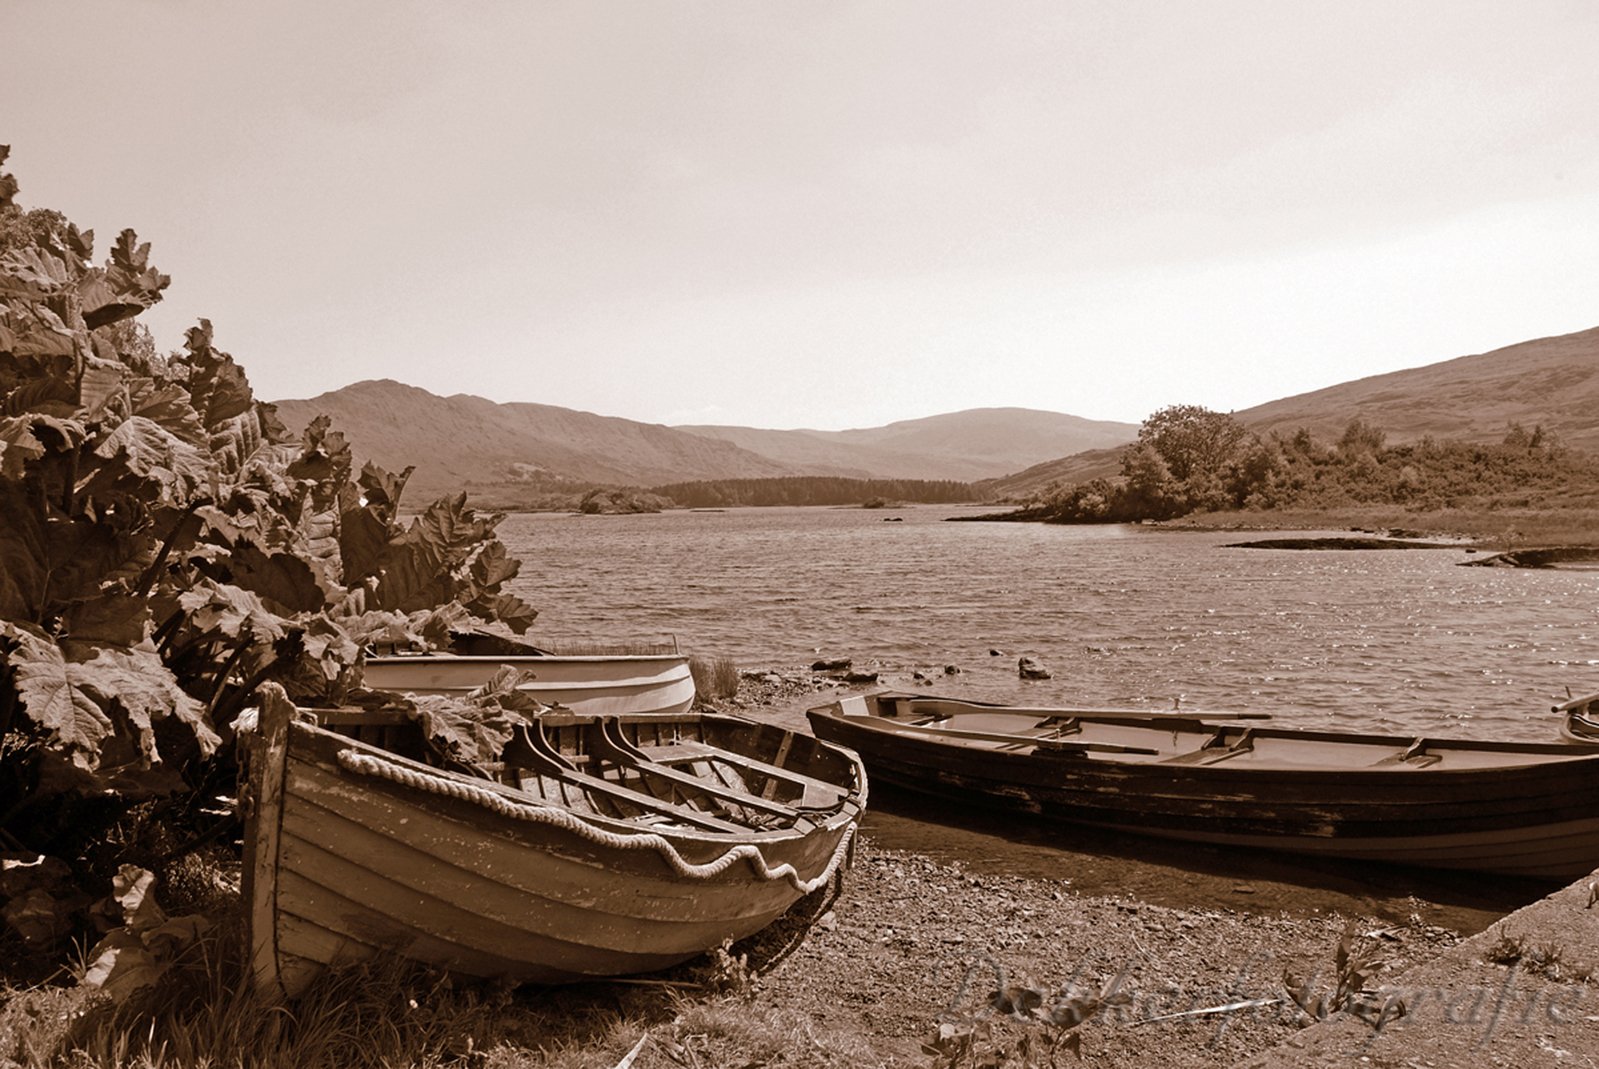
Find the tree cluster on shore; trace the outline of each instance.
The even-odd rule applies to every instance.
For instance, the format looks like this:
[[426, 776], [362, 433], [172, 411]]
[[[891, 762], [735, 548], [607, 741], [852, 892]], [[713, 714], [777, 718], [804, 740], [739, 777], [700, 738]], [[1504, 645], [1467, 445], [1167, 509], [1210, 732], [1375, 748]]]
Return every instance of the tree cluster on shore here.
[[1416, 511], [1450, 508], [1590, 507], [1599, 502], [1599, 459], [1564, 448], [1541, 429], [1510, 424], [1501, 443], [1485, 444], [1423, 438], [1418, 442], [1387, 446], [1385, 432], [1358, 418], [1350, 420], [1337, 443], [1321, 443], [1303, 428], [1290, 435], [1274, 433], [1264, 437], [1250, 432], [1232, 416], [1191, 404], [1161, 408], [1142, 424], [1138, 441], [1125, 452], [1120, 477], [1045, 488], [1005, 518], [1067, 523], [1094, 523], [1166, 520], [1201, 511], [1345, 508], [1350, 506], [1389, 505]]

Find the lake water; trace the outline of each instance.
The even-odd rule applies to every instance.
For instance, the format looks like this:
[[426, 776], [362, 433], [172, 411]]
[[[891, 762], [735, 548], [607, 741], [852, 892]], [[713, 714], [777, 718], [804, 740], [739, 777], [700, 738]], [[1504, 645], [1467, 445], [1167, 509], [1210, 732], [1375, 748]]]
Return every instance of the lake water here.
[[[1077, 704], [1269, 711], [1287, 725], [1552, 741], [1558, 726], [1548, 707], [1566, 694], [1599, 691], [1599, 572], [1461, 568], [1465, 550], [1294, 551], [1229, 549], [1226, 543], [1263, 536], [1136, 527], [944, 522], [958, 508], [919, 507], [901, 510], [753, 509], [626, 516], [514, 515], [502, 522], [501, 535], [524, 569], [512, 589], [540, 609], [533, 637], [555, 643], [624, 643], [673, 637], [684, 652], [732, 657], [742, 668], [791, 667], [838, 656], [881, 671], [883, 683], [912, 686], [912, 672], [935, 676], [934, 692], [1037, 704]], [[865, 830], [879, 845], [917, 851], [977, 869], [1068, 880], [1074, 888], [1190, 908], [1375, 914], [1401, 924], [1411, 916], [1470, 932], [1549, 889], [1539, 884], [1121, 838], [1077, 829], [1046, 828], [875, 791]], [[1015, 659], [1031, 653], [1055, 673], [1051, 681], [1019, 681]]]
[[[732, 657], [743, 668], [807, 665], [818, 657], [851, 657], [857, 668], [880, 669], [885, 683], [910, 685], [912, 671], [935, 675], [936, 691], [1033, 704], [1261, 709], [1295, 725], [1531, 740], [1553, 738], [1556, 722], [1547, 708], [1566, 694], [1599, 691], [1599, 571], [1461, 568], [1465, 550], [1290, 551], [1225, 548], [1256, 533], [1170, 531], [1143, 527], [944, 522], [959, 509], [920, 507], [895, 511], [781, 508], [620, 516], [514, 515], [502, 522], [501, 535], [524, 569], [512, 589], [541, 610], [533, 634], [554, 641], [614, 642], [673, 636], [684, 652]], [[1055, 673], [1049, 681], [1019, 681], [1015, 659], [1030, 653]]]

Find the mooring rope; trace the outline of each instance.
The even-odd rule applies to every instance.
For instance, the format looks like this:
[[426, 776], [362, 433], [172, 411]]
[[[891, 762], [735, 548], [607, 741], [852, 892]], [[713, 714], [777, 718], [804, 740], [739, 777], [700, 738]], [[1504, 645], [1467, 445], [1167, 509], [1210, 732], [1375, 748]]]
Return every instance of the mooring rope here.
[[505, 817], [556, 827], [608, 848], [633, 850], [652, 849], [659, 853], [677, 873], [687, 878], [711, 880], [742, 860], [763, 880], [785, 879], [803, 896], [825, 886], [850, 851], [857, 825], [853, 821], [844, 832], [823, 872], [811, 880], [802, 880], [794, 866], [786, 862], [770, 868], [759, 848], [750, 843], [736, 845], [713, 861], [701, 864], [687, 861], [670, 841], [655, 833], [623, 834], [596, 827], [563, 808], [516, 803], [503, 795], [471, 783], [400, 765], [377, 756], [344, 749], [336, 757], [341, 767], [356, 773], [374, 776], [409, 787], [479, 805]]

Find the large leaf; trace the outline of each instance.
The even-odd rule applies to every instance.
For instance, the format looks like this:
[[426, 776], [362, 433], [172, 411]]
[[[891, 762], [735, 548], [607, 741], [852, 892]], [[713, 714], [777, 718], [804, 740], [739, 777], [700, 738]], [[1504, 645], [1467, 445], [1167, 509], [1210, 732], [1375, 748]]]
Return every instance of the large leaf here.
[[144, 416], [131, 416], [100, 439], [95, 450], [96, 455], [107, 460], [119, 460], [127, 471], [157, 488], [155, 499], [165, 504], [182, 506], [208, 487], [210, 471], [205, 459], [197, 448]]
[[246, 634], [265, 640], [275, 640], [284, 636], [284, 622], [268, 610], [254, 594], [236, 587], [205, 579], [180, 595], [178, 601], [180, 608], [187, 614], [189, 628], [201, 633], [212, 633], [235, 640]]
[[152, 624], [152, 604], [149, 598], [132, 594], [107, 592], [69, 605], [64, 612], [62, 621], [64, 630], [63, 643], [90, 645], [137, 646], [149, 638]]
[[502, 583], [515, 577], [520, 572], [520, 561], [509, 556], [502, 542], [496, 539], [483, 546], [472, 561], [471, 573], [476, 583], [481, 587], [488, 589], [496, 588]]
[[43, 299], [65, 292], [77, 285], [78, 272], [65, 257], [53, 251], [35, 246], [27, 246], [8, 250], [0, 255], [0, 293]]
[[37, 503], [20, 483], [0, 480], [0, 559], [5, 563], [0, 569], [0, 619], [39, 622], [43, 614], [49, 582], [47, 535]]
[[268, 608], [287, 615], [315, 612], [322, 608], [328, 599], [329, 591], [312, 562], [293, 552], [266, 552], [251, 544], [243, 544], [233, 549], [226, 562], [232, 583], [259, 596]]
[[388, 556], [390, 540], [400, 534], [378, 508], [370, 505], [357, 505], [341, 513], [338, 532], [343, 581], [352, 586], [381, 574]]
[[503, 666], [490, 680], [464, 698], [440, 695], [414, 696], [409, 700], [415, 707], [425, 734], [453, 756], [471, 765], [480, 765], [500, 760], [503, 749], [518, 726], [525, 725], [544, 707], [517, 688], [525, 674], [507, 666]]
[[[18, 286], [25, 299], [0, 300], [0, 350], [22, 358], [52, 358], [72, 360], [78, 353], [84, 341], [53, 309], [33, 299], [27, 299], [27, 288]], [[7, 285], [7, 277], [0, 267], [0, 296], [4, 295]], [[63, 389], [73, 389], [72, 381], [66, 378], [63, 382]]]
[[0, 475], [7, 479], [21, 479], [27, 462], [44, 457], [45, 447], [33, 433], [33, 419], [25, 417], [0, 418]]
[[170, 715], [190, 728], [203, 753], [210, 754], [221, 741], [208, 723], [204, 706], [184, 692], [153, 648], [122, 649], [106, 647], [94, 651], [93, 656], [79, 663], [68, 662], [69, 675], [80, 690], [94, 697], [99, 705], [109, 709], [113, 703], [125, 714], [135, 732], [140, 750], [152, 764], [160, 760], [155, 743], [154, 724]]
[[358, 479], [363, 504], [382, 510], [390, 517], [397, 508], [405, 486], [414, 470], [414, 466], [408, 466], [398, 474], [389, 472], [368, 461], [363, 467]]
[[13, 672], [14, 685], [25, 715], [79, 768], [92, 769], [97, 761], [102, 743], [113, 731], [113, 722], [96, 701], [74, 681], [72, 669], [57, 646], [43, 637], [7, 622], [0, 622], [0, 646]]
[[503, 623], [517, 634], [524, 634], [532, 625], [539, 611], [522, 599], [510, 594], [497, 593], [480, 597], [467, 604], [468, 610], [481, 619]]
[[88, 272], [78, 288], [86, 326], [93, 329], [136, 315], [160, 301], [162, 292], [170, 283], [170, 278], [151, 267], [148, 260], [150, 248], [149, 243], [139, 244], [133, 229], [124, 229], [111, 249], [111, 258], [105, 269]]
[[426, 609], [455, 599], [465, 583], [455, 570], [464, 565], [479, 544], [491, 534], [498, 517], [478, 518], [466, 505], [464, 493], [435, 502], [401, 535], [389, 542], [377, 591], [378, 606], [408, 612]]
[[165, 431], [194, 446], [204, 448], [209, 447], [209, 436], [183, 387], [173, 382], [159, 382], [147, 377], [139, 376], [128, 381], [129, 414], [146, 418], [161, 426]]
[[208, 432], [215, 435], [233, 420], [253, 410], [253, 396], [244, 372], [228, 354], [214, 348], [212, 344], [213, 330], [209, 320], [201, 319], [198, 326], [188, 330], [186, 337], [186, 363], [189, 369], [189, 384], [191, 403]]

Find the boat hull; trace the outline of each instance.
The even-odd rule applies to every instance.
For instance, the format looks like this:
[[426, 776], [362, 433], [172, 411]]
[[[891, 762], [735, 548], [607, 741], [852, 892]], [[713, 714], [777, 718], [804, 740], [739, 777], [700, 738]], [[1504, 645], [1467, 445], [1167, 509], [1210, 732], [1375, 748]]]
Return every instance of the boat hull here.
[[[258, 988], [270, 998], [295, 997], [322, 969], [392, 954], [461, 975], [521, 983], [558, 983], [659, 970], [764, 928], [812, 890], [825, 885], [844, 861], [864, 799], [864, 781], [838, 788], [836, 803], [787, 828], [729, 833], [563, 809], [550, 798], [491, 781], [448, 773], [295, 719], [286, 700], [274, 709], [263, 703], [260, 734], [250, 749], [246, 865], [253, 971]], [[855, 759], [830, 747], [811, 758], [835, 772]]]
[[[1569, 746], [1410, 739], [1206, 723], [1195, 717], [1129, 713], [1099, 725], [1079, 716], [1077, 733], [1036, 746], [997, 741], [1011, 728], [1048, 721], [1047, 710], [1030, 710], [1015, 717], [1001, 709], [976, 712], [977, 719], [933, 721], [964, 724], [972, 738], [951, 737], [936, 726], [914, 727], [914, 699], [879, 703], [878, 696], [860, 696], [809, 712], [815, 735], [858, 751], [876, 783], [1054, 820], [1176, 840], [1551, 879], [1574, 879], [1599, 867], [1599, 754]], [[1072, 749], [1072, 741], [1106, 749]], [[880, 715], [891, 705], [900, 715]]]
[[434, 654], [369, 657], [364, 668], [364, 683], [374, 689], [423, 694], [464, 694], [484, 684], [504, 665], [528, 674], [518, 688], [547, 704], [559, 704], [586, 715], [675, 714], [690, 710], [696, 694], [688, 658], [677, 654], [596, 656], [471, 656]]
[[1588, 695], [1553, 707], [1553, 711], [1564, 715], [1561, 730], [1562, 738], [1571, 743], [1588, 747], [1599, 747], [1599, 695]]

